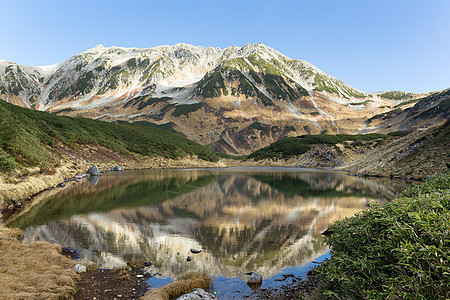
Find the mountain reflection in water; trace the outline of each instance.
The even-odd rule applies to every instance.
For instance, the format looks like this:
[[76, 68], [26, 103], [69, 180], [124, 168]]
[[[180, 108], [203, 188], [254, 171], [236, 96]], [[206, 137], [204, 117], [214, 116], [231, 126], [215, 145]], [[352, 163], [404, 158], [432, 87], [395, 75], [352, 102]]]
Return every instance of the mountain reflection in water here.
[[[123, 266], [129, 261], [143, 259], [153, 263], [153, 271], [171, 277], [178, 277], [186, 272], [195, 270], [227, 277], [240, 277], [246, 270], [257, 271], [266, 277], [276, 274], [283, 268], [308, 262], [329, 251], [320, 234], [335, 220], [350, 216], [364, 209], [366, 201], [390, 199], [407, 186], [402, 182], [351, 177], [342, 172], [283, 168], [231, 168], [225, 169], [163, 170], [132, 171], [117, 173], [106, 173], [94, 184], [87, 181], [71, 184], [54, 195], [38, 203], [27, 212], [13, 221], [12, 225], [23, 228], [26, 242], [45, 240], [83, 250], [81, 263], [95, 262], [102, 267], [109, 268]], [[190, 254], [189, 248], [205, 249], [199, 254]], [[189, 263], [186, 259], [188, 254], [193, 258]]]

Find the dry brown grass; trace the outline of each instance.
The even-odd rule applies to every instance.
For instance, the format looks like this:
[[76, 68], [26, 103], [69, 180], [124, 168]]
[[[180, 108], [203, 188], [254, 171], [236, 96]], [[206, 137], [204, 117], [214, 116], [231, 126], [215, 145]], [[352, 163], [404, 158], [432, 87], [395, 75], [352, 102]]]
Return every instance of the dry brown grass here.
[[21, 230], [17, 228], [9, 228], [2, 225], [0, 225], [0, 244], [2, 240], [15, 241], [21, 241], [23, 238], [23, 234]]
[[162, 287], [157, 288], [149, 291], [140, 299], [143, 300], [167, 300], [178, 297], [191, 291], [196, 288], [200, 288], [205, 289], [209, 288], [211, 282], [211, 278], [204, 274], [195, 273], [191, 273], [184, 276], [179, 280], [168, 284]]
[[75, 289], [75, 285], [78, 275], [72, 270], [73, 262], [62, 255], [60, 246], [46, 242], [40, 242], [30, 245], [25, 245], [20, 243], [21, 233], [19, 230], [6, 228], [0, 224], [0, 298], [5, 300], [12, 299], [71, 299]]

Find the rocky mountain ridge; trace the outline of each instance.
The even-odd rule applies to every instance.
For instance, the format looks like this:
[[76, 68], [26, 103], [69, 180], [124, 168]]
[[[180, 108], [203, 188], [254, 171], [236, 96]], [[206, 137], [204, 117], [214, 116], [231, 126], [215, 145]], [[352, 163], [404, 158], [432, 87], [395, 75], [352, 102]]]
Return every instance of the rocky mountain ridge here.
[[248, 44], [243, 47], [216, 48], [178, 44], [171, 46], [161, 46], [147, 49], [97, 46], [56, 65], [44, 67], [21, 66], [7, 61], [0, 61], [0, 99], [25, 107], [73, 116], [80, 116], [111, 121], [139, 122], [175, 131], [204, 145], [210, 145], [219, 151], [237, 154], [247, 154], [285, 136], [314, 133], [355, 133], [364, 128], [363, 122], [374, 115], [386, 112], [395, 105], [418, 97], [418, 95], [398, 92], [369, 94], [353, 88], [336, 78], [327, 74], [306, 61], [288, 58], [277, 51], [262, 44]]

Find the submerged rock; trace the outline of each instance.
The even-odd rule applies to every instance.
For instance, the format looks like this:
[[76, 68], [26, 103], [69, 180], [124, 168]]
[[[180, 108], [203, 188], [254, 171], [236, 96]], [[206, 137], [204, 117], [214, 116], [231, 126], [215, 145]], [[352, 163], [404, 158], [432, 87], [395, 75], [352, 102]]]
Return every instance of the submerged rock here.
[[91, 176], [101, 176], [101, 172], [100, 171], [96, 165], [92, 165], [87, 171], [87, 175], [88, 174]]
[[260, 285], [262, 282], [263, 278], [259, 273], [255, 272], [249, 272], [244, 274], [249, 275], [250, 275], [250, 277], [247, 282], [248, 285]]
[[211, 294], [200, 288], [197, 288], [193, 290], [193, 292], [183, 295], [177, 298], [176, 300], [213, 300], [218, 299], [215, 295]]

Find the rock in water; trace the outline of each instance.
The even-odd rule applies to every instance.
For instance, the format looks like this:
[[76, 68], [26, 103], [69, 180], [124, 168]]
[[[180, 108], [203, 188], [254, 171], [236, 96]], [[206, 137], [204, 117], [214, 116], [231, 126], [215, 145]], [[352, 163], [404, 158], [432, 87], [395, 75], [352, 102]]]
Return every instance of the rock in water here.
[[99, 180], [99, 176], [93, 176], [87, 179], [88, 180], [90, 184], [95, 185], [93, 186], [97, 185], [97, 184]]
[[197, 254], [203, 251], [200, 249], [200, 250], [195, 248], [191, 248], [190, 251], [190, 252], [194, 254]]
[[121, 166], [115, 166], [114, 169], [114, 171], [124, 171], [124, 168]]
[[247, 280], [247, 284], [252, 285], [257, 285], [261, 284], [263, 279], [261, 275], [259, 273], [255, 272], [248, 272], [250, 273], [245, 273], [246, 275], [250, 275], [250, 277], [248, 281]]
[[90, 175], [91, 176], [101, 176], [101, 172], [100, 171], [96, 165], [91, 166], [89, 169], [88, 169], [86, 173]]
[[197, 288], [193, 290], [193, 292], [183, 295], [177, 298], [176, 300], [214, 300], [218, 299], [217, 297], [212, 294], [207, 292], [200, 288]]
[[82, 265], [77, 263], [77, 264], [73, 266], [73, 270], [77, 273], [82, 273], [86, 272], [86, 266]]

